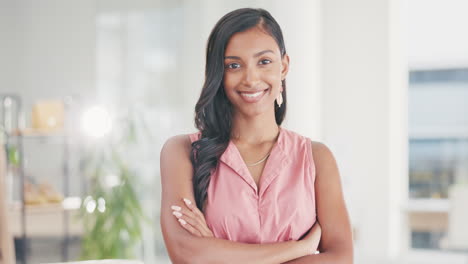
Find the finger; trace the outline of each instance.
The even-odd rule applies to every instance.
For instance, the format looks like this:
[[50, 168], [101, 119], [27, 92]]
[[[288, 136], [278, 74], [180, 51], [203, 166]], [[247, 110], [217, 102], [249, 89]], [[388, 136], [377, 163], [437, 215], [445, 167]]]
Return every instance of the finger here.
[[190, 233], [193, 235], [200, 237], [202, 237], [201, 233], [193, 227], [183, 219], [180, 219], [179, 217], [178, 221], [180, 225]]
[[206, 221], [205, 223], [204, 218], [200, 220], [200, 217], [197, 217], [194, 213], [187, 210], [182, 209], [182, 210], [177, 212], [173, 212], [176, 217], [184, 217], [184, 219], [201, 232], [205, 236], [210, 236], [212, 237], [213, 235], [211, 231], [208, 227]]
[[208, 228], [204, 214], [199, 210], [197, 206], [188, 199], [187, 198], [183, 198], [184, 203], [185, 203], [190, 210], [196, 215], [198, 216], [198, 218], [202, 225], [204, 229], [207, 234], [207, 236], [211, 236], [212, 237], [214, 236], [211, 230]]
[[[172, 206], [171, 208], [175, 211], [180, 213], [184, 215], [188, 218], [190, 218], [198, 222], [197, 226], [203, 227], [206, 229], [207, 229], [206, 224], [206, 222], [195, 214], [191, 210], [187, 209], [177, 206]], [[200, 231], [203, 228], [199, 228]]]
[[199, 222], [194, 219], [190, 217], [188, 217], [177, 211], [173, 211], [173, 215], [176, 216], [180, 223], [180, 220], [184, 220], [185, 221], [189, 224], [195, 229], [201, 233], [203, 234], [203, 230], [204, 231], [202, 227], [199, 223]]
[[203, 237], [212, 237], [214, 236], [211, 231], [212, 230], [209, 230], [207, 226], [203, 224], [201, 224], [197, 221], [196, 220], [181, 214], [180, 212], [174, 211], [173, 213], [178, 219], [182, 219], [192, 226], [195, 229], [200, 232]]
[[174, 211], [172, 212], [177, 212], [181, 213], [181, 214], [186, 216], [195, 220], [199, 219], [198, 218], [191, 210], [187, 209], [177, 206], [173, 206], [170, 208]]
[[197, 206], [194, 205], [189, 199], [185, 198], [183, 198], [184, 203], [185, 203], [190, 210], [201, 218], [205, 223], [205, 219], [203, 213], [199, 210]]
[[[195, 215], [188, 210], [175, 206], [171, 208], [175, 211], [171, 213], [179, 219], [184, 219], [184, 221], [188, 222], [193, 228], [197, 230], [204, 236], [213, 237], [211, 230], [209, 230], [205, 223], [201, 223], [198, 218], [194, 216]], [[173, 209], [178, 209], [176, 210]]]

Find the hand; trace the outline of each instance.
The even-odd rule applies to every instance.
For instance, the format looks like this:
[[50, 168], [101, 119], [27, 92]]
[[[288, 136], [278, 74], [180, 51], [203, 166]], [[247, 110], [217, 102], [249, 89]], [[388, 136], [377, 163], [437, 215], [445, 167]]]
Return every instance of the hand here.
[[214, 237], [213, 233], [208, 227], [206, 223], [205, 218], [202, 212], [189, 200], [184, 198], [183, 200], [187, 207], [171, 206], [172, 211], [173, 209], [173, 214], [178, 220], [182, 227], [193, 235], [200, 237]]
[[318, 248], [321, 238], [322, 230], [318, 220], [314, 225], [304, 237], [301, 241], [303, 242], [307, 255], [311, 254], [315, 254]]

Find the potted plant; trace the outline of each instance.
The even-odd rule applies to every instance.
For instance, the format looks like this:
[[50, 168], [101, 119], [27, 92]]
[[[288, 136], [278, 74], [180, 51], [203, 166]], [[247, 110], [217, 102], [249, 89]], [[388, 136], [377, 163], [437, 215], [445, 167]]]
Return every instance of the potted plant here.
[[134, 115], [127, 115], [118, 121], [109, 135], [99, 143], [93, 144], [84, 161], [85, 173], [89, 179], [89, 192], [83, 200], [80, 213], [84, 227], [84, 234], [82, 238], [82, 259], [128, 259], [135, 258], [135, 251], [142, 238], [142, 224], [149, 219], [144, 214], [137, 194], [138, 176], [136, 170], [132, 169], [128, 157], [132, 149], [138, 142], [136, 132], [136, 123]]

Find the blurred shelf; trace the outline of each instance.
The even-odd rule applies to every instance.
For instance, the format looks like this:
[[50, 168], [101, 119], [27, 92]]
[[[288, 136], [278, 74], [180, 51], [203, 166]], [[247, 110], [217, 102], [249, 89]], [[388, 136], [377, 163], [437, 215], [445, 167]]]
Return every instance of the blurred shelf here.
[[409, 224], [411, 231], [424, 232], [448, 232], [449, 226], [449, 217], [448, 213], [420, 212], [413, 212], [408, 215]]
[[12, 137], [16, 137], [21, 136], [24, 138], [51, 138], [60, 137], [62, 138], [66, 136], [63, 129], [51, 130], [41, 130], [29, 128], [26, 128], [26, 129], [14, 131], [14, 132], [9, 135]]
[[[73, 130], [71, 125], [77, 124], [71, 115], [66, 117], [70, 124], [70, 128], [61, 122], [57, 122], [57, 126], [43, 126], [47, 129], [20, 128], [20, 113], [22, 113], [22, 104], [21, 97], [17, 95], [13, 95], [8, 98], [0, 96], [3, 100], [0, 109], [3, 114], [7, 113], [11, 124], [5, 125], [5, 121], [1, 125], [7, 129], [3, 132], [5, 135], [7, 145], [8, 155], [15, 155], [15, 161], [19, 161], [20, 166], [16, 166], [14, 173], [19, 179], [18, 189], [25, 181], [25, 158], [27, 151], [25, 151], [25, 143], [59, 143], [63, 150], [61, 163], [62, 173], [62, 188], [61, 192], [67, 197], [70, 193], [70, 179], [71, 147], [80, 144], [79, 140], [73, 140], [72, 134]], [[62, 251], [62, 259], [67, 261], [68, 257], [69, 236], [79, 236], [82, 232], [83, 227], [79, 219], [80, 207], [77, 198], [66, 198], [62, 203], [52, 204], [30, 205], [23, 205], [23, 201], [19, 202], [11, 202], [6, 213], [10, 220], [11, 224], [11, 231], [14, 236], [22, 238], [26, 240], [32, 237], [56, 237], [64, 239], [61, 245]], [[18, 257], [22, 260], [21, 263], [26, 264], [28, 259], [28, 251], [26, 243], [19, 243], [18, 252], [23, 252]], [[7, 165], [12, 165], [12, 159], [7, 159]], [[64, 111], [64, 115], [70, 112]], [[73, 157], [79, 160], [79, 156]]]
[[[69, 235], [78, 236], [83, 233], [82, 224], [78, 217], [81, 200], [79, 197], [66, 197], [62, 203], [34, 205], [26, 205], [25, 209], [26, 217], [26, 232], [29, 237], [63, 237], [65, 220], [64, 222], [64, 213], [68, 211], [68, 221]], [[15, 237], [22, 237], [21, 220], [22, 206], [20, 201], [10, 204], [9, 214], [12, 232]]]
[[448, 230], [449, 222], [449, 217], [450, 203], [448, 199], [429, 199], [410, 199], [404, 208], [404, 209], [408, 214], [409, 225], [412, 231], [431, 232], [445, 232]]

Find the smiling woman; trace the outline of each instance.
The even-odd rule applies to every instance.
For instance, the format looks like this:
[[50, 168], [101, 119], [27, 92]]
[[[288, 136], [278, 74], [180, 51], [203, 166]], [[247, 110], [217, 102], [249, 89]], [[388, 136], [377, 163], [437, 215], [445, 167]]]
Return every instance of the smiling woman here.
[[[289, 58], [287, 54], [282, 54], [275, 40], [261, 27], [256, 27], [233, 35], [228, 42], [225, 53], [225, 62], [224, 87], [228, 100], [235, 106], [233, 110], [238, 110], [241, 115], [249, 116], [262, 113], [269, 110], [275, 110], [272, 106], [276, 98], [283, 92], [282, 83], [287, 74], [289, 62]], [[266, 50], [258, 51], [260, 47]], [[272, 111], [269, 116], [275, 116]], [[252, 104], [242, 105], [246, 103]]]
[[[162, 187], [161, 226], [166, 246], [171, 260], [177, 263], [353, 263], [353, 249], [349, 219], [343, 197], [338, 169], [333, 155], [325, 145], [281, 127], [286, 111], [286, 78], [289, 68], [289, 61], [280, 27], [271, 15], [266, 10], [245, 8], [230, 12], [220, 19], [209, 36], [206, 55], [205, 83], [195, 109], [195, 121], [198, 133], [175, 136], [168, 140], [161, 151], [161, 179]], [[314, 254], [318, 249], [321, 254]]]

